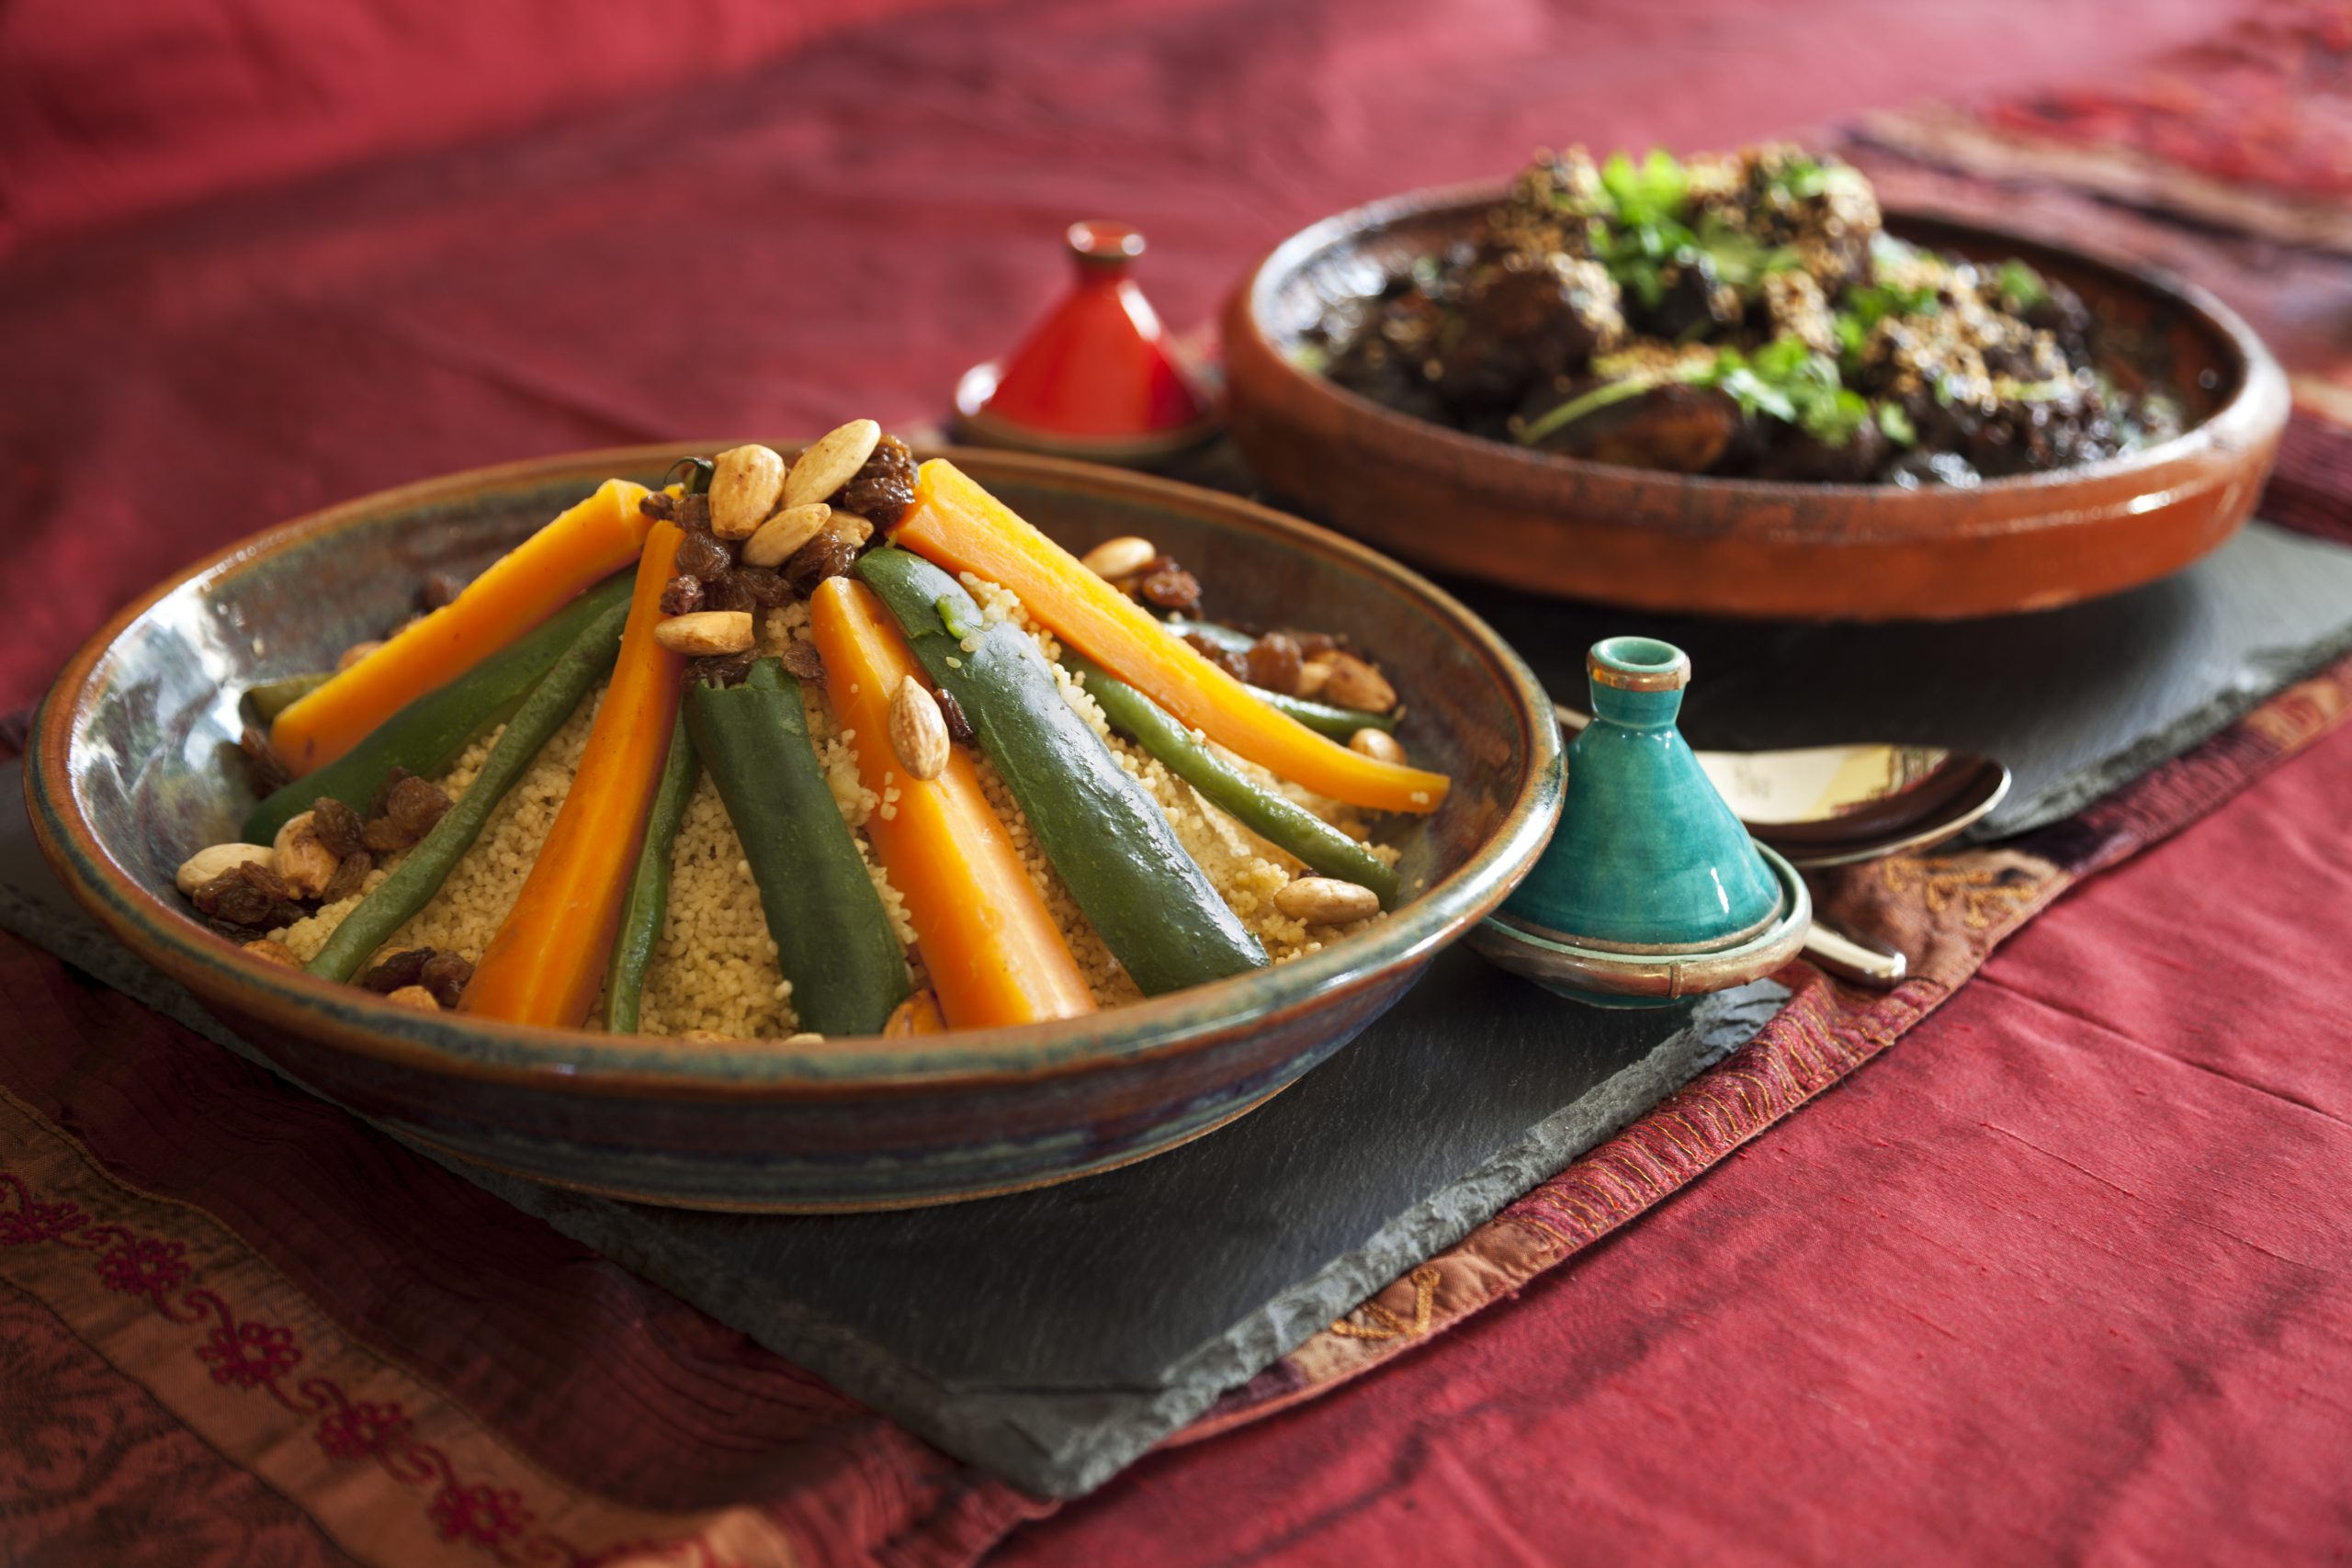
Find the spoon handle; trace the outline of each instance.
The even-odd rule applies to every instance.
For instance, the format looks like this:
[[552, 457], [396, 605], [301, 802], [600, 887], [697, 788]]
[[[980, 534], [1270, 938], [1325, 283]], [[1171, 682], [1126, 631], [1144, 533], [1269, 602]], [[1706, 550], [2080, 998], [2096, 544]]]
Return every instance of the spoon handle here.
[[1900, 952], [1870, 947], [1816, 920], [1812, 923], [1803, 944], [1803, 952], [1827, 973], [1875, 988], [1888, 988], [1901, 982], [1908, 970], [1907, 957]]

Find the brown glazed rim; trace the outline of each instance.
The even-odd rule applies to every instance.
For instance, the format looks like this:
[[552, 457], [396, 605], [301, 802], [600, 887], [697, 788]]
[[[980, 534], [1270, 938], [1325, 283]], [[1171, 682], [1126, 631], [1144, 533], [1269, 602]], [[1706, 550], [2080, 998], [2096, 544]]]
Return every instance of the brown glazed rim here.
[[[2051, 491], [2051, 506], [2036, 514], [1971, 525], [1937, 512], [1931, 522], [1907, 508], [1883, 509], [1848, 538], [1904, 537], [1921, 531], [1989, 535], [2066, 525], [2076, 519], [2061, 502], [2070, 486], [2115, 475], [2160, 469], [2213, 448], [2237, 451], [2254, 444], [2282, 417], [2290, 397], [2285, 375], [2260, 339], [2238, 315], [2206, 289], [2160, 268], [2098, 249], [1920, 209], [1890, 208], [1883, 214], [1890, 231], [1916, 224], [1998, 245], [2044, 252], [2125, 279], [2197, 318], [2235, 357], [2236, 387], [2209, 415], [2165, 442], [2118, 457], [2030, 474], [1987, 479], [1960, 495]], [[1545, 475], [1587, 477], [1622, 483], [1643, 479], [1698, 494], [1713, 493], [1799, 505], [1808, 498], [1882, 496], [1900, 492], [1887, 484], [1771, 480], [1697, 475], [1592, 463], [1476, 435], [1394, 410], [1300, 366], [1268, 334], [1260, 306], [1268, 287], [1344, 238], [1382, 229], [1426, 213], [1492, 204], [1509, 189], [1507, 182], [1477, 181], [1399, 194], [1320, 220], [1273, 246], [1247, 274], [1237, 291], [1245, 321], [1257, 348], [1288, 379], [1372, 421], [1397, 446], [1433, 455], [1476, 487], [1482, 468], [1521, 485]], [[1900, 512], [1916, 520], [1900, 526], [1887, 526], [1885, 512]]]
[[768, 1043], [720, 1051], [686, 1050], [659, 1039], [419, 1013], [364, 991], [245, 956], [141, 885], [108, 853], [76, 807], [67, 765], [74, 719], [98, 660], [137, 618], [182, 586], [389, 510], [409, 509], [491, 489], [526, 488], [657, 468], [679, 452], [721, 450], [736, 442], [685, 441], [569, 454], [486, 468], [379, 491], [260, 531], [161, 582], [119, 612], [71, 658], [43, 701], [33, 728], [24, 785], [37, 843], [75, 899], [145, 961], [198, 993], [219, 992], [225, 1006], [311, 1043], [390, 1066], [489, 1084], [644, 1099], [802, 1101], [1024, 1082], [1187, 1054], [1249, 1032], [1316, 998], [1359, 989], [1433, 954], [1498, 906], [1547, 843], [1562, 796], [1561, 743], [1547, 695], [1523, 660], [1465, 607], [1417, 573], [1351, 540], [1238, 498], [1141, 474], [1028, 454], [940, 447], [931, 454], [1068, 488], [1156, 502], [1292, 542], [1396, 585], [1453, 631], [1517, 699], [1518, 749], [1529, 762], [1505, 803], [1498, 829], [1468, 860], [1369, 932], [1290, 963], [1083, 1018], [939, 1035], [945, 1044], [845, 1039], [811, 1050]]

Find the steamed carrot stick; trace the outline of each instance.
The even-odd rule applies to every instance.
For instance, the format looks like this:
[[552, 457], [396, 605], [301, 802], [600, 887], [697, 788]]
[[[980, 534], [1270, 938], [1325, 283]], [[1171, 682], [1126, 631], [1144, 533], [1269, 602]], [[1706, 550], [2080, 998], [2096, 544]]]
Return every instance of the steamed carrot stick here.
[[298, 777], [339, 758], [409, 702], [460, 675], [546, 621], [583, 591], [639, 558], [651, 521], [639, 511], [645, 489], [625, 480], [608, 479], [590, 497], [556, 517], [492, 564], [452, 602], [395, 634], [377, 649], [283, 710], [271, 725], [271, 742]]
[[899, 761], [889, 741], [889, 702], [906, 678], [922, 673], [889, 613], [865, 584], [839, 576], [821, 582], [810, 603], [811, 629], [825, 667], [827, 690], [842, 728], [850, 731], [863, 782], [887, 803], [867, 818], [865, 831], [907, 908], [940, 1010], [950, 1028], [967, 1028], [1028, 1022], [1090, 1012], [1095, 1007], [1088, 983], [1026, 872], [1009, 832], [989, 805], [967, 751], [956, 749], [938, 779], [916, 781]]
[[673, 524], [654, 523], [646, 543], [614, 673], [600, 705], [577, 773], [517, 899], [483, 954], [460, 1004], [467, 1012], [519, 1022], [576, 1027], [585, 1020], [602, 984], [675, 725], [685, 660], [655, 641], [661, 602], [683, 534]]
[[1257, 700], [1242, 683], [1215, 666], [1138, 606], [944, 459], [933, 459], [921, 466], [915, 502], [892, 535], [894, 542], [953, 571], [971, 571], [1009, 590], [1057, 636], [1210, 739], [1309, 790], [1362, 807], [1414, 814], [1434, 811], [1449, 787], [1445, 775], [1382, 761], [1351, 750]]

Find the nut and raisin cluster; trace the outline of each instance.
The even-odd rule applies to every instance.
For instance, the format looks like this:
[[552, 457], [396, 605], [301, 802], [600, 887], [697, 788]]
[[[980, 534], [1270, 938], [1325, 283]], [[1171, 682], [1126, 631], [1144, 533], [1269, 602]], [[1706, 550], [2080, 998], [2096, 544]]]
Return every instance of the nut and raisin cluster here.
[[[1196, 652], [1234, 678], [1264, 691], [1376, 715], [1387, 715], [1397, 707], [1396, 692], [1378, 668], [1344, 646], [1342, 640], [1323, 633], [1285, 629], [1269, 630], [1244, 643], [1229, 626], [1195, 629], [1180, 624], [1173, 627]], [[1198, 579], [1145, 538], [1125, 535], [1099, 544], [1081, 556], [1080, 563], [1139, 603], [1171, 615], [1198, 621], [1203, 595]], [[1384, 729], [1366, 728], [1350, 740], [1351, 748], [1386, 761], [1402, 761], [1402, 750]]]
[[301, 919], [316, 907], [337, 903], [359, 892], [379, 858], [401, 852], [420, 840], [450, 807], [452, 802], [439, 785], [396, 767], [383, 782], [365, 816], [339, 798], [324, 796], [284, 824], [268, 848], [248, 843], [222, 843], [200, 851], [179, 866], [175, 883], [216, 931], [272, 962], [298, 967], [290, 953], [265, 934]]
[[[707, 493], [650, 494], [641, 504], [647, 513], [676, 524], [686, 533], [660, 605], [665, 618], [655, 632], [664, 648], [691, 656], [688, 679], [718, 685], [738, 683], [749, 671], [757, 640], [756, 614], [810, 594], [824, 579], [846, 574], [877, 531], [893, 527], [913, 502], [917, 465], [910, 449], [870, 420], [855, 420], [827, 434], [789, 464], [770, 447], [753, 445], [729, 449], [714, 459]], [[806, 679], [814, 671], [795, 667], [793, 673]]]

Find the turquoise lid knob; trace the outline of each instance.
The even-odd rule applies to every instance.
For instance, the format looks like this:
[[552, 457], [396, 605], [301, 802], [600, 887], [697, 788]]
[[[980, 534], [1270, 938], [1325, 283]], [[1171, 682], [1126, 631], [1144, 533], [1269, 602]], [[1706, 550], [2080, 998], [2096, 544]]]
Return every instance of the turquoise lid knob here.
[[1566, 794], [1561, 825], [1539, 863], [1501, 908], [1506, 921], [1578, 946], [1634, 953], [1706, 948], [1736, 942], [1770, 928], [1781, 912], [1781, 884], [1699, 765], [1675, 723], [1692, 667], [1683, 650], [1656, 638], [1620, 636], [1593, 645], [1587, 658], [1593, 720], [1568, 748]]

